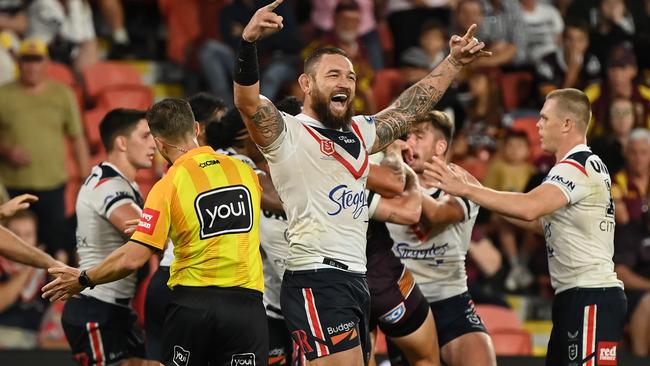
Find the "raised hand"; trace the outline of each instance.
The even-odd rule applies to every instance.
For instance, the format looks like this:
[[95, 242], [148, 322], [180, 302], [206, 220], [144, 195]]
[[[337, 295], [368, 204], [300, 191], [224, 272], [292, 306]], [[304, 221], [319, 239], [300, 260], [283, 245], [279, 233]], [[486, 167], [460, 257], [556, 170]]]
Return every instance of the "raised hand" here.
[[57, 300], [66, 300], [85, 289], [79, 282], [80, 269], [65, 266], [63, 267], [54, 267], [48, 269], [49, 274], [56, 278], [42, 288], [43, 293], [42, 297], [53, 302]]
[[480, 57], [488, 57], [492, 55], [492, 53], [484, 50], [485, 44], [474, 37], [477, 27], [474, 23], [467, 31], [463, 37], [456, 35], [452, 36], [450, 40], [450, 61], [458, 66], [463, 66], [473, 62]]
[[254, 42], [261, 38], [265, 37], [283, 28], [283, 17], [274, 13], [273, 10], [283, 2], [283, 0], [275, 0], [274, 2], [257, 10], [249, 22], [244, 29], [242, 35], [243, 39], [249, 42]]
[[38, 201], [38, 197], [30, 194], [22, 194], [10, 200], [4, 204], [0, 205], [0, 218], [7, 218], [13, 216], [17, 212], [29, 208], [31, 203]]
[[469, 183], [465, 172], [455, 168], [453, 169], [448, 166], [444, 161], [434, 157], [432, 160], [424, 164], [425, 169], [422, 175], [421, 183], [424, 188], [439, 188], [451, 195], [458, 196], [463, 196]]

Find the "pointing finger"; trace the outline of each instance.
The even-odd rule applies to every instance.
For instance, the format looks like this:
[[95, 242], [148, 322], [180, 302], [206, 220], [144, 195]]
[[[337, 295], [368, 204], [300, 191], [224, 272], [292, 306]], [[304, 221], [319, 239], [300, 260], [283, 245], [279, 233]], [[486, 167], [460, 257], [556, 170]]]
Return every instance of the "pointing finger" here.
[[471, 40], [474, 36], [477, 26], [476, 24], [472, 24], [467, 31], [464, 37], [462, 37], [466, 40]]
[[275, 11], [273, 10], [279, 6], [279, 5], [283, 3], [283, 0], [275, 0], [274, 2], [266, 6], [267, 10], [270, 11]]

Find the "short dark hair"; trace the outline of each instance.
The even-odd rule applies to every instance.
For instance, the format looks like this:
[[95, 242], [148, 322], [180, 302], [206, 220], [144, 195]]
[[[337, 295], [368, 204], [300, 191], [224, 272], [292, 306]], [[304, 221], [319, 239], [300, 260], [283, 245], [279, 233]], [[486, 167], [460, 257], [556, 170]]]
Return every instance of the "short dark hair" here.
[[226, 112], [219, 122], [208, 124], [206, 128], [206, 143], [214, 149], [224, 149], [235, 145], [238, 132], [245, 128], [245, 125], [239, 112], [235, 107]]
[[195, 120], [190, 104], [186, 100], [178, 98], [167, 98], [153, 105], [146, 113], [146, 118], [149, 124], [152, 134], [170, 141], [175, 142], [181, 141], [186, 136], [193, 133]]
[[122, 108], [117, 108], [108, 112], [104, 117], [100, 123], [99, 128], [102, 143], [106, 151], [109, 152], [113, 150], [115, 138], [119, 136], [126, 136], [132, 132], [136, 127], [137, 123], [141, 120], [145, 119], [146, 112], [141, 110], [128, 109]]
[[275, 104], [278, 110], [294, 116], [300, 114], [302, 110], [303, 103], [299, 99], [294, 96], [287, 96]]
[[445, 26], [440, 22], [436, 20], [427, 20], [422, 26], [420, 32], [420, 36], [427, 32], [432, 31], [438, 31], [444, 36], [442, 37], [446, 36], [447, 30]]
[[334, 13], [335, 15], [343, 11], [360, 11], [360, 7], [358, 3], [354, 0], [340, 0], [335, 8]]
[[590, 28], [588, 23], [585, 20], [581, 19], [572, 19], [566, 23], [565, 26], [563, 33], [563, 37], [566, 36], [567, 32], [569, 28], [575, 28], [581, 31], [587, 35], [588, 37], [590, 33]]
[[506, 142], [513, 139], [522, 139], [529, 143], [528, 136], [525, 131], [524, 131], [517, 129], [508, 129], [505, 131], [504, 138], [503, 137], [505, 143]]
[[195, 118], [197, 122], [204, 124], [212, 121], [212, 116], [216, 110], [228, 108], [227, 107], [223, 100], [207, 92], [202, 92], [192, 95], [188, 100]]
[[328, 54], [337, 55], [341, 55], [349, 59], [350, 59], [346, 52], [340, 48], [334, 47], [323, 47], [315, 50], [305, 59], [304, 64], [304, 72], [309, 75], [313, 75], [316, 66], [320, 60], [323, 55]]

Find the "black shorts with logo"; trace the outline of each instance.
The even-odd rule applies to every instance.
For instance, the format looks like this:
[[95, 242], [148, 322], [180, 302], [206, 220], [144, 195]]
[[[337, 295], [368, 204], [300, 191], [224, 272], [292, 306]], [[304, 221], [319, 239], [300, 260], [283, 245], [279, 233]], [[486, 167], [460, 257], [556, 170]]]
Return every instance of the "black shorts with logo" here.
[[475, 310], [473, 301], [467, 291], [462, 294], [438, 301], [430, 303], [430, 307], [435, 320], [440, 349], [451, 341], [465, 334], [476, 332], [480, 332], [487, 333], [487, 330]]
[[365, 276], [336, 269], [319, 269], [302, 271], [285, 271], [282, 284], [281, 297], [281, 305], [287, 326], [292, 335], [293, 341], [298, 344], [303, 354], [310, 360], [351, 349], [360, 345], [366, 362], [370, 352], [368, 329], [368, 323], [370, 308], [370, 297]]
[[606, 288], [575, 288], [564, 291], [555, 296], [552, 313], [553, 327], [548, 345], [546, 360], [546, 366], [612, 366], [617, 365], [617, 345], [623, 334], [627, 305], [627, 301], [623, 290], [617, 286]]
[[132, 357], [145, 358], [144, 336], [143, 331], [136, 325], [137, 315], [129, 306], [129, 299], [121, 300], [125, 305], [118, 305], [102, 301], [88, 296], [81, 295], [72, 298], [67, 301], [64, 307], [61, 320], [64, 331], [74, 357], [78, 364], [83, 366], [94, 365], [108, 365], [115, 364]]
[[[371, 297], [370, 330], [378, 326], [388, 337], [400, 337], [408, 335], [416, 331], [426, 320], [429, 310], [429, 305], [426, 299], [415, 282], [411, 272], [402, 265], [401, 271], [391, 276], [371, 276], [373, 270], [369, 268], [368, 281]], [[399, 262], [397, 258], [391, 254], [392, 258]]]
[[163, 330], [162, 353], [164, 366], [202, 366], [206, 365], [229, 366], [266, 366], [269, 347], [267, 318], [262, 301], [262, 292], [242, 288], [194, 287], [176, 286], [172, 292], [171, 299], [167, 309]]

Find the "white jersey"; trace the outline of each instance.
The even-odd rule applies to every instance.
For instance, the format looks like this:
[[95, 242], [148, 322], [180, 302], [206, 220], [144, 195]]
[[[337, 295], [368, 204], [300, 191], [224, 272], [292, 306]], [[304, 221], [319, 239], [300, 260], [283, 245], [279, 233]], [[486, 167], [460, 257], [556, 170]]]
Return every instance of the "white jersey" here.
[[278, 138], [269, 146], [261, 149], [268, 161], [272, 178], [289, 220], [288, 233], [290, 248], [287, 265], [288, 270], [304, 270], [320, 268], [336, 268], [364, 274], [366, 261], [365, 251], [368, 214], [365, 187], [369, 170], [368, 153], [373, 146], [376, 134], [373, 117], [353, 116], [350, 131], [340, 131], [326, 128], [319, 122], [304, 114], [293, 116], [281, 112], [285, 127]]
[[288, 222], [286, 214], [282, 213], [275, 213], [263, 210], [260, 219], [260, 229], [261, 247], [264, 253], [263, 260], [263, 267], [265, 282], [265, 289], [263, 299], [266, 310], [268, 316], [275, 318], [282, 319], [280, 300], [281, 285], [282, 279], [286, 265], [286, 260], [289, 254], [289, 242], [287, 236]]
[[[459, 295], [467, 291], [467, 277], [465, 267], [465, 259], [470, 243], [472, 230], [479, 210], [479, 206], [465, 198], [455, 197], [465, 213], [462, 221], [448, 226], [438, 235], [431, 236], [427, 233], [427, 229], [418, 224], [407, 226], [408, 225], [386, 224], [394, 241], [393, 252], [412, 273], [421, 291], [429, 302], [435, 302]], [[440, 199], [445, 193], [438, 189], [431, 189], [424, 191], [435, 199]]]
[[559, 188], [569, 201], [567, 205], [541, 219], [546, 241], [551, 283], [557, 293], [576, 287], [605, 287], [622, 286], [622, 282], [618, 280], [614, 268], [613, 258], [614, 250], [614, 205], [611, 195], [611, 180], [607, 168], [598, 156], [592, 153], [588, 146], [581, 144], [569, 151], [565, 157], [552, 168], [542, 184], [552, 184]]
[[[109, 222], [109, 218], [114, 210], [124, 205], [133, 205], [139, 208], [143, 207], [143, 200], [136, 183], [125, 178], [113, 164], [103, 162], [93, 168], [90, 175], [80, 189], [76, 204], [77, 225], [76, 236], [77, 250], [80, 268], [87, 269], [98, 265], [116, 249], [122, 246], [129, 239]], [[116, 304], [116, 299], [133, 298], [136, 288], [136, 274], [134, 273], [123, 279], [83, 290], [82, 294], [107, 302]]]

